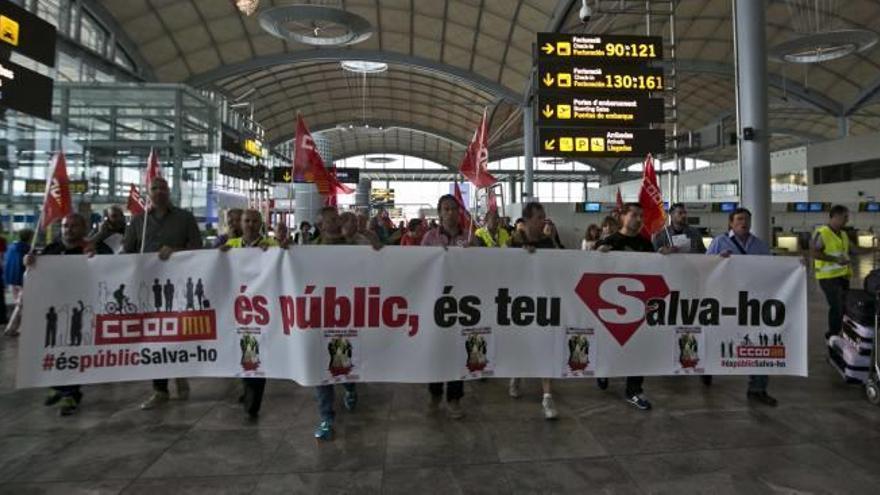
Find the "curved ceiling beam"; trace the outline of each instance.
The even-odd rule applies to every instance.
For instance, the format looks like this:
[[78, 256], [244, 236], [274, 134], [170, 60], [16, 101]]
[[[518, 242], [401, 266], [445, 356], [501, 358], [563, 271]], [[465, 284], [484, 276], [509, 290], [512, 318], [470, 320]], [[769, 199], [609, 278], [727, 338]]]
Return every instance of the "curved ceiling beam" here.
[[859, 94], [854, 98], [852, 102], [848, 104], [844, 112], [845, 117], [853, 114], [872, 100], [880, 93], [880, 77], [878, 77], [861, 90]]
[[[376, 121], [367, 120], [367, 124], [378, 127], [382, 125], [388, 133], [395, 128], [447, 142], [452, 145], [464, 149], [468, 144], [459, 138], [450, 134], [444, 133], [435, 129], [430, 129], [414, 126], [412, 122], [388, 120]], [[295, 133], [288, 133], [280, 137], [270, 141], [270, 147], [274, 147], [284, 142], [291, 140], [295, 137]], [[309, 130], [314, 133], [335, 129], [338, 123], [319, 125]]]
[[195, 87], [203, 87], [222, 79], [248, 72], [269, 68], [277, 65], [309, 62], [353, 60], [382, 62], [416, 67], [470, 85], [478, 87], [498, 97], [518, 104], [522, 97], [514, 91], [492, 80], [468, 70], [429, 59], [396, 52], [372, 50], [321, 49], [319, 50], [307, 50], [291, 53], [282, 53], [264, 56], [231, 65], [224, 65], [204, 73], [192, 76], [185, 83]]
[[[775, 74], [767, 73], [768, 85], [783, 90], [789, 95], [811, 105], [812, 107], [830, 115], [837, 116], [843, 115], [844, 108], [841, 103], [823, 94], [810, 90], [798, 83]], [[735, 75], [734, 67], [727, 63], [702, 60], [677, 60], [676, 67], [679, 71], [686, 72], [717, 74], [731, 77]], [[661, 64], [665, 67], [671, 66], [671, 61], [665, 61]]]

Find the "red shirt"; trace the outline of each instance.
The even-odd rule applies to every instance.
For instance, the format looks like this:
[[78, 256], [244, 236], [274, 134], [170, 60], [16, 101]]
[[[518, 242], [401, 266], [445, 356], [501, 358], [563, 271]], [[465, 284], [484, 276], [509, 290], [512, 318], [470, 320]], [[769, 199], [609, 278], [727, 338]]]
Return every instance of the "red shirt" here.
[[417, 237], [413, 237], [405, 233], [401, 238], [400, 245], [403, 246], [421, 246], [422, 241], [424, 234]]

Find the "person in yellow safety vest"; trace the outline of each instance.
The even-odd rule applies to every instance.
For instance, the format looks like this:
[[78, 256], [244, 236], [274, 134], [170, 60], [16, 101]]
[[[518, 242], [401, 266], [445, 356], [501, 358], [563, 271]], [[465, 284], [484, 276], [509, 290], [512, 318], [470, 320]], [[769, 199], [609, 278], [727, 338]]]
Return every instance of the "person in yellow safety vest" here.
[[492, 210], [487, 213], [484, 220], [484, 226], [476, 230], [475, 235], [479, 246], [496, 248], [499, 247], [509, 247], [510, 236], [506, 230], [500, 227], [500, 219], [497, 211]]
[[[289, 245], [288, 240], [281, 244], [273, 238], [263, 234], [263, 221], [260, 211], [253, 209], [249, 209], [244, 211], [241, 217], [241, 237], [230, 238], [218, 248], [224, 252], [234, 248], [242, 248], [257, 247], [265, 251], [270, 247], [280, 247], [285, 250]], [[251, 419], [257, 419], [261, 405], [266, 383], [266, 378], [250, 377], [243, 378], [244, 392], [240, 399], [243, 404], [245, 411]], [[241, 342], [242, 352], [242, 365], [244, 366], [246, 358], [249, 362], [259, 362], [259, 339], [250, 334], [244, 334]]]
[[848, 221], [849, 210], [843, 205], [834, 205], [830, 210], [830, 218], [828, 224], [816, 229], [811, 245], [811, 253], [814, 260], [815, 276], [825, 296], [829, 306], [828, 321], [828, 329], [825, 335], [826, 339], [831, 336], [840, 334], [842, 326], [843, 311], [845, 306], [846, 293], [849, 289], [850, 279], [853, 275], [850, 257], [852, 250], [847, 234], [844, 228]]

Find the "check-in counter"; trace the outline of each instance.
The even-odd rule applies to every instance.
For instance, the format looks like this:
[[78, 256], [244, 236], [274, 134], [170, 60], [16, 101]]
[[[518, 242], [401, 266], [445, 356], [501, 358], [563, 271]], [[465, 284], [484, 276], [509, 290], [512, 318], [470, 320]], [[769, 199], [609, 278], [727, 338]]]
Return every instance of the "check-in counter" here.
[[857, 243], [858, 247], [863, 248], [870, 249], [875, 247], [876, 243], [876, 239], [874, 234], [869, 232], [866, 232], [857, 234]]
[[785, 250], [791, 252], [799, 252], [799, 236], [796, 234], [779, 234], [776, 239], [776, 247], [781, 250]]

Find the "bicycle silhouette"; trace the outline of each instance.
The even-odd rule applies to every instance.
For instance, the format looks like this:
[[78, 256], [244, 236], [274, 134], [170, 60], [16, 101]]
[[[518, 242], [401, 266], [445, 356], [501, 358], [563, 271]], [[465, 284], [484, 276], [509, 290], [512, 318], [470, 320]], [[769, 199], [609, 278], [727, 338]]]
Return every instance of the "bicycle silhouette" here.
[[127, 297], [121, 304], [114, 301], [110, 301], [106, 303], [105, 308], [106, 313], [117, 313], [119, 314], [136, 313], [138, 310], [137, 306], [129, 301]]

